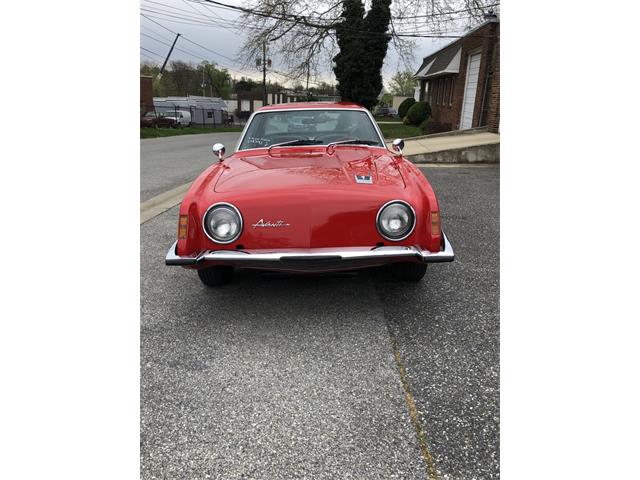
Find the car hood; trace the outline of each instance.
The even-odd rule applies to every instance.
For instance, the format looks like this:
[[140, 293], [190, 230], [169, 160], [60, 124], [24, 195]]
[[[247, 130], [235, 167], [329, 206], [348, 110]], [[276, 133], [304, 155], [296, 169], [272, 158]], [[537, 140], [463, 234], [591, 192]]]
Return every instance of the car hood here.
[[263, 150], [258, 153], [248, 153], [238, 152], [224, 162], [226, 167], [216, 182], [215, 192], [235, 192], [243, 190], [279, 190], [298, 187], [326, 187], [334, 186], [338, 189], [364, 189], [373, 185], [380, 187], [404, 188], [405, 184], [401, 174], [390, 155], [384, 149], [378, 148], [347, 147], [343, 146], [335, 149], [331, 155], [326, 152], [324, 147], [279, 149], [270, 155]]

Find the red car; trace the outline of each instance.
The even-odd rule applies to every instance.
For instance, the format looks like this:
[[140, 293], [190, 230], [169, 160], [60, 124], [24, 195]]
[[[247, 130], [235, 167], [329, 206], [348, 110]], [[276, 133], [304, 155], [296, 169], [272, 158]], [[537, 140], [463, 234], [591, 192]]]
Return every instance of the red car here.
[[170, 128], [176, 126], [176, 119], [174, 118], [166, 117], [162, 114], [158, 115], [154, 111], [146, 112], [141, 116], [141, 120], [140, 127], [151, 127], [156, 128], [162, 126], [168, 127]]
[[195, 269], [206, 286], [220, 285], [232, 280], [235, 267], [292, 272], [325, 272], [357, 269], [388, 264], [400, 279], [418, 281], [423, 277], [429, 263], [453, 261], [455, 253], [441, 227], [438, 203], [430, 184], [418, 168], [402, 157], [403, 140], [393, 141], [394, 152], [387, 149], [382, 135], [369, 111], [355, 104], [318, 102], [264, 106], [251, 116], [239, 140], [236, 152], [224, 158], [225, 147], [219, 143], [212, 147], [217, 161], [194, 181], [181, 204], [179, 215], [178, 238], [166, 254], [166, 264]]

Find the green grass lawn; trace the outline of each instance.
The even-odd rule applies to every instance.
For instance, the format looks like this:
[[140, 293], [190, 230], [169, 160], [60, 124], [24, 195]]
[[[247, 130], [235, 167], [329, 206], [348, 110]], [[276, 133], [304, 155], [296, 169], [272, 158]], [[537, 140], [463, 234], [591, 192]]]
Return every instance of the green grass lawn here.
[[140, 127], [140, 138], [151, 138], [166, 137], [180, 135], [210, 133], [241, 132], [244, 126], [228, 126], [212, 128], [213, 127], [204, 127], [190, 126], [192, 127], [176, 128], [154, 128]]
[[378, 122], [394, 122], [401, 123], [402, 121], [402, 119], [398, 117], [390, 117], [374, 116], [374, 119]]
[[416, 126], [410, 125], [405, 125], [401, 123], [395, 124], [382, 124], [378, 123], [378, 127], [379, 126], [386, 140], [387, 139], [403, 138], [402, 139], [418, 136], [423, 134], [420, 128]]

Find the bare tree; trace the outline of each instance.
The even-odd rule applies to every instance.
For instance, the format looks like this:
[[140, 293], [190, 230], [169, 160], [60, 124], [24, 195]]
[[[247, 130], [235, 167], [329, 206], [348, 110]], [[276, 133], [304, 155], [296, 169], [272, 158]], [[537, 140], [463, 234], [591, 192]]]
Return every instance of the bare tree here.
[[[261, 58], [263, 42], [277, 52], [284, 66], [283, 71], [273, 71], [284, 78], [295, 79], [304, 82], [332, 65], [333, 59], [339, 50], [336, 34], [336, 27], [351, 28], [342, 24], [343, 0], [252, 0], [242, 8], [244, 13], [241, 18], [243, 32], [250, 32], [243, 46], [242, 59], [246, 66], [254, 65], [257, 58]], [[490, 9], [497, 11], [500, 0], [393, 0], [391, 6], [391, 19], [385, 33], [390, 34], [390, 45], [407, 68], [413, 68], [413, 53], [416, 38], [434, 36], [455, 38], [455, 31], [479, 24], [483, 19], [483, 14]], [[353, 34], [361, 34], [365, 39], [369, 32], [358, 32], [354, 30]], [[371, 0], [365, 0], [365, 8], [371, 8]]]

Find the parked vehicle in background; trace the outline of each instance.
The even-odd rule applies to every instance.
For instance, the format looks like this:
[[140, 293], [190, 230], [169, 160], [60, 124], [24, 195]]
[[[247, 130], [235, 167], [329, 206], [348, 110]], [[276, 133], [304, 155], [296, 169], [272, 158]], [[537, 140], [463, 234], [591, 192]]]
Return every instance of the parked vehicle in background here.
[[180, 110], [176, 111], [172, 111], [164, 112], [162, 114], [166, 118], [174, 119], [175, 123], [174, 127], [175, 126], [183, 127], [190, 126], [192, 122], [191, 119], [191, 113], [187, 111]]
[[156, 128], [161, 127], [173, 127], [176, 122], [176, 118], [166, 117], [160, 114], [159, 116], [156, 112], [150, 111], [151, 112], [146, 112], [142, 115], [140, 125], [142, 127], [151, 127]]
[[392, 107], [386, 107], [378, 106], [374, 111], [374, 115], [376, 116], [389, 117], [398, 117], [398, 113], [396, 109]]

